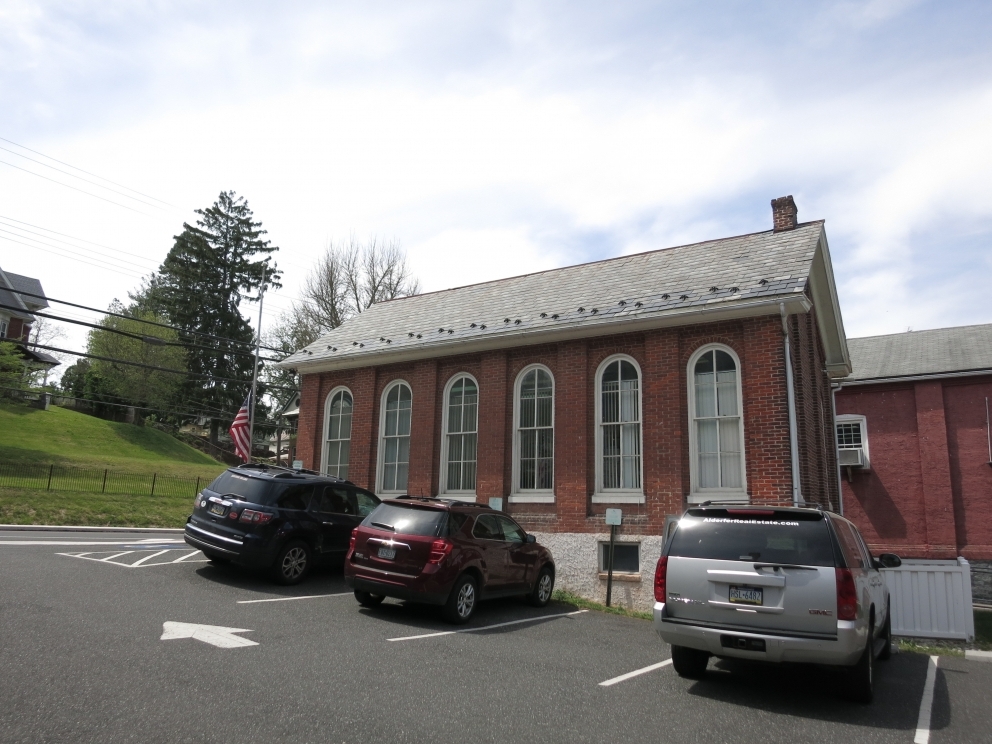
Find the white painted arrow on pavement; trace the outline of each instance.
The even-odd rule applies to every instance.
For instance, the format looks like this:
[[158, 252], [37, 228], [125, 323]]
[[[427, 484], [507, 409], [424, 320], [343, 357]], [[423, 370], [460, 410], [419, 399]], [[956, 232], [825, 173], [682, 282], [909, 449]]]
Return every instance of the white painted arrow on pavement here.
[[237, 633], [252, 632], [251, 630], [208, 625], [166, 621], [163, 625], [163, 633], [160, 640], [182, 639], [191, 638], [222, 648], [233, 648], [260, 645], [256, 642], [233, 634]]

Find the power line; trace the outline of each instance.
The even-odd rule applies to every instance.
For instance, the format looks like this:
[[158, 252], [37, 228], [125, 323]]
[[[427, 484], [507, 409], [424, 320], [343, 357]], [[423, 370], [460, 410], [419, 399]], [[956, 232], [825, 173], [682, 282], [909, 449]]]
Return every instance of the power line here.
[[157, 209], [162, 209], [159, 206], [117, 190], [113, 189], [91, 180], [82, 177], [30, 157], [24, 155], [8, 148], [0, 147], [0, 150], [8, 152], [31, 162], [38, 164], [74, 178], [119, 195], [136, 201], [147, 206]]
[[[54, 245], [35, 238], [29, 237], [13, 231], [0, 228], [0, 232], [8, 233], [19, 238], [23, 238], [42, 245], [62, 251], [75, 256], [80, 256], [84, 255], [59, 245]], [[93, 251], [90, 249], [85, 249], [78, 246], [70, 246], [82, 250], [87, 250], [99, 256], [124, 264], [129, 264], [141, 270], [145, 270], [141, 265], [129, 260], [107, 256], [104, 254]], [[14, 227], [15, 230], [20, 230], [23, 232], [31, 232], [24, 229], [9, 225], [4, 225], [7, 227]], [[109, 266], [115, 265], [106, 260]], [[52, 240], [59, 240], [57, 237]], [[58, 241], [62, 243], [67, 241]], [[41, 236], [46, 238], [48, 236]], [[100, 259], [95, 259], [99, 261]]]
[[60, 185], [126, 209], [145, 216], [151, 216], [146, 213], [90, 192], [48, 177], [27, 169], [12, 164], [5, 161], [0, 160], [0, 164], [6, 165], [24, 172]]
[[[226, 354], [244, 356], [254, 359], [254, 353], [230, 350], [223, 350], [201, 345], [169, 341], [165, 339], [138, 334], [84, 321], [61, 317], [37, 311], [31, 311], [32, 315], [50, 319], [84, 326], [132, 338], [156, 346], [166, 346], [182, 348], [196, 348], [211, 351], [220, 351]], [[0, 303], [0, 308], [11, 310], [20, 311], [20, 308]], [[284, 360], [268, 357], [259, 357], [260, 360], [279, 362]], [[137, 318], [129, 318], [139, 322], [147, 322]]]
[[[90, 311], [100, 314], [132, 320], [138, 320], [142, 323], [170, 329], [187, 336], [195, 335], [216, 340], [248, 346], [255, 346], [254, 342], [249, 342], [218, 336], [197, 331], [187, 331], [174, 326], [154, 321], [142, 320], [130, 316], [57, 299], [43, 295], [20, 290], [7, 290], [14, 293]], [[278, 353], [287, 353], [281, 349], [262, 345], [261, 348]]]
[[[149, 259], [137, 253], [127, 251], [84, 239], [37, 225], [5, 216], [0, 214], [0, 221], [12, 222], [18, 224], [7, 226], [26, 232], [33, 232], [24, 228], [17, 226], [24, 225], [67, 238], [79, 242], [106, 249], [121, 254], [138, 258], [154, 263], [154, 259]], [[59, 240], [56, 237], [51, 239]], [[81, 248], [83, 246], [73, 246]], [[33, 233], [40, 235], [42, 233]]]
[[19, 144], [6, 138], [0, 137], [1, 140], [15, 146], [33, 153], [81, 172], [125, 189], [132, 192], [174, 208], [174, 205], [157, 198], [108, 179], [47, 155], [38, 151]]
[[0, 239], [10, 242], [22, 245], [54, 255], [105, 270], [111, 271], [129, 277], [140, 277], [141, 275], [132, 271], [125, 271], [119, 268], [108, 265], [101, 265], [63, 254], [53, 250], [31, 243], [27, 243], [0, 235]]
[[[229, 382], [247, 385], [250, 381], [189, 372], [135, 362], [94, 355], [87, 352], [79, 352], [41, 344], [31, 344], [32, 348], [38, 348], [107, 362], [148, 369], [195, 378], [224, 382]], [[286, 390], [296, 392], [296, 388], [266, 384], [267, 389], [280, 390]]]

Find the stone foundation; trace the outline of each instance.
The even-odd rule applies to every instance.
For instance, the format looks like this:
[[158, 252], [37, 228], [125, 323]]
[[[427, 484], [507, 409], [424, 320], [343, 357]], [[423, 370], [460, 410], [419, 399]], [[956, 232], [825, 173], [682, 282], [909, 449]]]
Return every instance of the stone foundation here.
[[973, 602], [984, 604], [992, 604], [992, 561], [982, 561], [970, 561]]
[[[609, 542], [609, 533], [551, 533], [533, 532], [538, 542], [548, 548], [554, 557], [556, 568], [556, 588], [563, 589], [588, 599], [603, 603], [606, 598], [607, 581], [606, 574], [599, 571], [599, 544]], [[637, 575], [614, 573], [612, 605], [638, 611], [651, 611], [654, 603], [653, 587], [655, 568], [662, 549], [662, 536], [642, 535], [616, 535], [617, 544], [640, 544], [639, 566], [641, 570]]]

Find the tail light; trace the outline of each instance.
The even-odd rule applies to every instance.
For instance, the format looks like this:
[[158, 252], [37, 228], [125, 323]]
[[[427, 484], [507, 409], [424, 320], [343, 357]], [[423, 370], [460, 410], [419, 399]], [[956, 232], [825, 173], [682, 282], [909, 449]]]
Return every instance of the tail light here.
[[659, 558], [656, 568], [654, 583], [654, 592], [655, 600], [662, 603], [666, 602], [667, 584], [667, 574], [668, 556], [663, 556]]
[[852, 621], [857, 619], [858, 604], [857, 591], [852, 571], [847, 568], [836, 568], [837, 614], [838, 620]]
[[271, 521], [273, 517], [273, 513], [262, 512], [246, 509], [241, 514], [239, 522], [248, 523], [255, 525], [264, 525]]
[[354, 528], [351, 533], [350, 538], [348, 550], [348, 555], [350, 555], [354, 550], [356, 543], [356, 536], [357, 528]]
[[453, 551], [453, 543], [444, 539], [437, 539], [432, 544], [428, 563], [438, 565]]

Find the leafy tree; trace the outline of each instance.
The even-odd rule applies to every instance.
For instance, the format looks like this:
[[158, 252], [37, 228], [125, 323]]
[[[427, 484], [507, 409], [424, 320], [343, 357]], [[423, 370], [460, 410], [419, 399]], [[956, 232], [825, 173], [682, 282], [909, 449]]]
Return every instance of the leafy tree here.
[[[173, 330], [141, 321], [162, 323], [163, 319], [148, 311], [132, 310], [133, 318], [124, 318], [108, 315], [99, 323], [106, 330], [96, 329], [89, 333], [88, 352], [92, 355], [106, 358], [93, 360], [91, 367], [94, 374], [103, 378], [109, 391], [120, 399], [137, 406], [166, 407], [172, 403], [184, 380], [186, 369], [186, 350], [179, 344], [179, 335]], [[123, 314], [125, 308], [116, 302], [111, 307], [112, 312]], [[147, 365], [141, 368], [125, 362]]]
[[[222, 192], [212, 207], [195, 212], [200, 215], [195, 227], [185, 223], [183, 229], [159, 270], [146, 281], [139, 292], [132, 296], [137, 311], [148, 311], [166, 318], [182, 331], [182, 341], [187, 344], [188, 371], [195, 374], [243, 381], [239, 384], [223, 380], [206, 381], [201, 377], [190, 377], [182, 392], [188, 404], [207, 412], [238, 411], [250, 387], [254, 362], [251, 354], [254, 337], [253, 329], [240, 312], [241, 301], [255, 302], [264, 289], [280, 287], [280, 274], [270, 255], [279, 249], [262, 238], [266, 233], [254, 219], [246, 200], [232, 192]], [[215, 442], [222, 418], [212, 420], [211, 437]], [[232, 340], [215, 340], [199, 334], [207, 334]]]
[[[17, 345], [8, 341], [0, 341], [0, 388], [7, 388], [22, 389], [24, 385], [25, 361]], [[0, 390], [0, 395], [9, 394], [8, 390]]]

